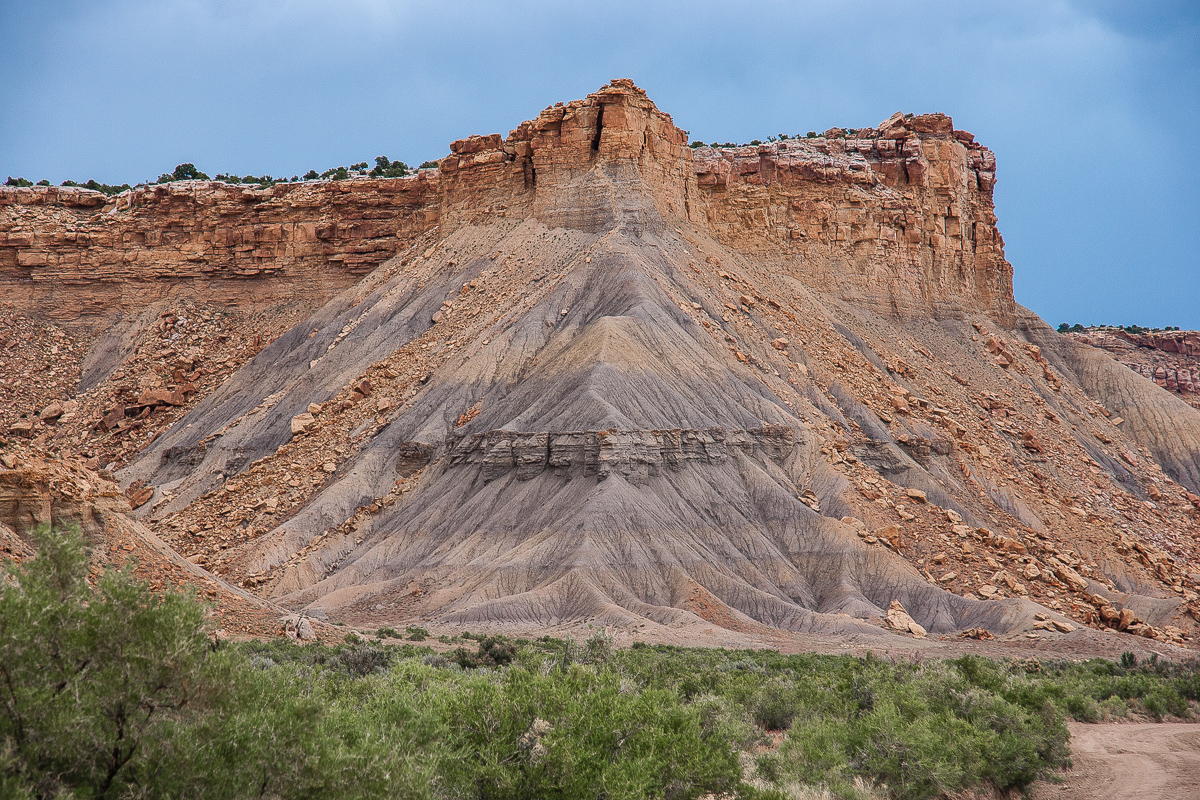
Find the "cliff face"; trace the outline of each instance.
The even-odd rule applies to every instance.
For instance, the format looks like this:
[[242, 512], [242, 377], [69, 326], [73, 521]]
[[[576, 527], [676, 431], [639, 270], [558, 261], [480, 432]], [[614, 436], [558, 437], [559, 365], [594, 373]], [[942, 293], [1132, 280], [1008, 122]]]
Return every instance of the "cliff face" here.
[[992, 152], [973, 141], [972, 134], [954, 130], [949, 116], [934, 114], [906, 118], [898, 113], [878, 128], [861, 130], [850, 136], [835, 129], [823, 137], [732, 149], [698, 148], [695, 166], [704, 199], [704, 213], [718, 240], [738, 251], [768, 258], [807, 285], [891, 317], [961, 317], [968, 311], [981, 311], [1007, 327], [1014, 319], [1011, 265], [1005, 260], [992, 200], [996, 164]]
[[549, 226], [597, 230], [613, 224], [645, 226], [649, 207], [665, 218], [681, 218], [706, 229], [726, 247], [767, 262], [814, 288], [892, 317], [957, 317], [980, 310], [1008, 327], [1015, 320], [1011, 267], [1005, 259], [992, 199], [996, 167], [994, 155], [941, 113], [912, 117], [896, 114], [877, 129], [862, 129], [850, 137], [835, 128], [822, 137], [737, 148], [687, 148], [685, 135], [631, 83], [618, 81], [583, 100], [554, 106], [502, 139], [498, 134], [458, 141], [440, 167], [443, 178], [443, 217], [449, 227], [493, 215], [534, 216]]
[[90, 190], [36, 187], [0, 190], [0, 283], [7, 301], [21, 312], [64, 321], [96, 322], [165, 298], [193, 297], [217, 304], [265, 305], [299, 297], [317, 304], [355, 282], [437, 221], [437, 178], [430, 172], [408, 178], [277, 185], [261, 189], [206, 182], [184, 182], [138, 188], [111, 199]]
[[1191, 406], [1200, 409], [1200, 331], [1153, 332], [1136, 334], [1114, 329], [1094, 329], [1086, 332], [1069, 334], [1073, 339], [1111, 353], [1118, 361], [1138, 374], [1177, 395]]
[[895, 317], [958, 316], [980, 309], [1005, 325], [1013, 319], [1011, 275], [993, 213], [994, 156], [941, 114], [891, 118], [877, 129], [859, 130], [852, 139], [836, 129], [825, 137], [730, 149], [687, 148], [685, 134], [631, 82], [619, 80], [587, 98], [553, 106], [502, 139], [498, 133], [455, 141], [436, 174], [424, 171], [411, 178], [277, 185], [268, 189], [190, 182], [144, 187], [110, 200], [93, 191], [55, 188], [0, 188], [0, 285], [18, 309], [64, 320], [102, 316], [168, 296], [201, 296], [216, 302], [261, 305], [296, 296], [326, 300], [440, 223], [442, 236], [462, 226], [535, 217], [547, 226], [594, 232], [613, 227], [644, 231], [674, 217], [699, 225], [728, 247], [766, 262], [823, 292]]

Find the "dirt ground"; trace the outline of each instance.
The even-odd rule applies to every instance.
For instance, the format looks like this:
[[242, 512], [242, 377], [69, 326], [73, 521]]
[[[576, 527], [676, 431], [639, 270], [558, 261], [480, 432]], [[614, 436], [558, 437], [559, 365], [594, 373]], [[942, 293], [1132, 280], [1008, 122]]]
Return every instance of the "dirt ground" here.
[[1124, 800], [1138, 798], [1161, 800], [1195, 800], [1200, 797], [1200, 725], [1183, 723], [1098, 724], [1094, 725], [1070, 723], [1073, 769], [1066, 771], [1062, 785], [1040, 784], [1034, 794], [1035, 800]]

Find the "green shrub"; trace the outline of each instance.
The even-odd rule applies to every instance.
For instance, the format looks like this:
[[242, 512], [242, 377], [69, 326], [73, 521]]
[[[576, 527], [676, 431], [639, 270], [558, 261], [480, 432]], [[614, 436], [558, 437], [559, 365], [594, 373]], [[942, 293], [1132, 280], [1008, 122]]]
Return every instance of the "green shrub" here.
[[24, 779], [39, 795], [54, 796], [59, 788], [77, 788], [81, 794], [100, 797], [114, 794], [134, 780], [133, 765], [159, 720], [186, 709], [206, 689], [202, 665], [211, 648], [202, 628], [202, 607], [192, 595], [153, 593], [127, 571], [107, 571], [92, 590], [88, 583], [88, 555], [78, 530], [52, 530], [44, 526], [34, 533], [38, 554], [29, 564], [9, 568], [0, 579], [0, 678], [8, 691], [0, 708], [0, 740], [3, 744], [6, 783]]

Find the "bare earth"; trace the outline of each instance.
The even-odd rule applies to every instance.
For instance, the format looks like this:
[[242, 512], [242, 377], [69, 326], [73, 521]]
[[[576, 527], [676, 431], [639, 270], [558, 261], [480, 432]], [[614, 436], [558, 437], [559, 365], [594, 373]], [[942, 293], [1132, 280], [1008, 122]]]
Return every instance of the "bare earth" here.
[[1065, 781], [1062, 785], [1040, 784], [1035, 794], [1036, 800], [1127, 800], [1133, 798], [1153, 798], [1157, 800], [1193, 800], [1200, 797], [1200, 725], [1183, 723], [1107, 724], [1094, 725], [1070, 723], [1073, 768], [1064, 774]]

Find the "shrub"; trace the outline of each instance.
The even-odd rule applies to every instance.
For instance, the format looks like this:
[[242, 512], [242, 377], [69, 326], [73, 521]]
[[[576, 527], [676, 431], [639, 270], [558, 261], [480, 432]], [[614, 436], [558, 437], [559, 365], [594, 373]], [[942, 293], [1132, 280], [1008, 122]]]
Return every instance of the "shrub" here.
[[[408, 165], [401, 161], [391, 161], [385, 156], [379, 156], [375, 158], [376, 166], [372, 168], [369, 174], [372, 177], [386, 177], [386, 178], [407, 176], [410, 172]], [[366, 166], [364, 161], [363, 167]]]
[[462, 647], [457, 648], [449, 654], [449, 659], [464, 669], [474, 669], [482, 667], [500, 667], [511, 663], [516, 655], [517, 649], [515, 645], [502, 636], [486, 636], [479, 641], [477, 652], [473, 653]]
[[82, 538], [76, 529], [58, 530], [42, 527], [33, 534], [39, 554], [29, 564], [7, 569], [0, 579], [0, 675], [8, 693], [0, 707], [0, 741], [4, 742], [5, 781], [15, 775], [37, 787], [39, 795], [51, 796], [71, 786], [90, 796], [103, 797], [134, 781], [132, 766], [158, 721], [192, 704], [202, 687], [202, 665], [210, 647], [202, 628], [202, 608], [193, 597], [173, 593], [155, 594], [125, 571], [110, 570], [97, 580], [94, 592], [87, 582], [88, 558]]
[[343, 670], [352, 677], [361, 677], [386, 670], [392, 660], [388, 653], [377, 647], [355, 645], [355, 646], [339, 651], [334, 657], [331, 664], [333, 668]]
[[424, 628], [417, 626], [409, 626], [406, 628], [407, 638], [411, 641], [423, 641], [429, 638], [429, 632]]

